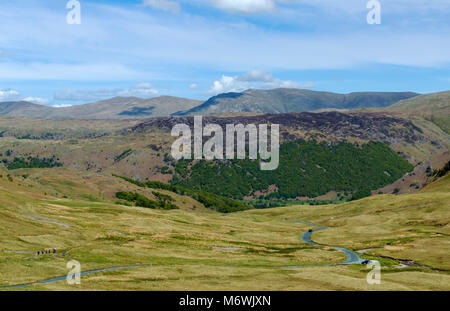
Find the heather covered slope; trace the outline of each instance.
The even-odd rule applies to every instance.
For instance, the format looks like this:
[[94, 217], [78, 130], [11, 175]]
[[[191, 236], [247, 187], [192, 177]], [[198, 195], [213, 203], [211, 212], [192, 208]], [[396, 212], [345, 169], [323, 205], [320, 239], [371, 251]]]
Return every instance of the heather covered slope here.
[[[71, 120], [43, 120], [7, 117], [0, 117], [0, 160], [9, 168], [61, 166], [82, 172], [116, 174], [142, 181], [153, 180], [177, 183], [177, 176], [180, 182], [197, 188], [179, 174], [182, 163], [175, 163], [170, 156], [171, 145], [175, 138], [170, 135], [173, 124], [184, 123], [192, 125], [192, 117], [170, 118], [155, 118], [142, 122], [135, 121]], [[324, 146], [350, 146], [354, 149], [372, 142], [380, 143], [389, 148], [398, 165], [404, 159], [415, 165], [448, 150], [450, 143], [448, 136], [433, 123], [422, 118], [420, 123], [380, 113], [346, 113], [329, 112], [325, 113], [300, 113], [237, 117], [205, 117], [205, 123], [229, 124], [274, 123], [280, 124], [281, 146], [298, 141], [315, 142]], [[293, 153], [282, 147], [282, 169], [289, 178], [283, 181], [274, 174], [260, 179], [259, 184], [268, 186], [260, 187], [253, 194], [274, 188], [273, 178], [280, 187], [284, 182], [283, 197], [322, 195], [324, 191], [332, 189], [342, 192], [348, 199], [354, 191], [364, 190], [356, 182], [348, 183], [349, 179], [361, 180], [371, 182], [369, 189], [373, 190], [389, 184], [413, 168], [396, 165], [402, 171], [391, 174], [385, 165], [375, 165], [371, 168], [359, 161], [336, 181], [331, 173], [339, 168], [325, 168], [319, 158], [312, 156], [307, 165], [297, 161], [286, 161]], [[299, 176], [305, 176], [315, 182], [307, 184], [320, 184], [312, 189], [298, 184]], [[247, 196], [243, 187], [238, 193], [234, 190], [222, 194], [238, 197]], [[309, 191], [301, 192], [288, 190], [290, 183]], [[335, 155], [345, 157], [344, 147]], [[327, 158], [325, 148], [318, 153]], [[377, 177], [372, 180], [366, 177], [373, 173]], [[198, 169], [197, 175], [205, 171]], [[238, 164], [235, 169], [243, 168]], [[223, 191], [231, 187], [223, 187]]]
[[[281, 142], [303, 139], [307, 141], [313, 140], [320, 142], [337, 142], [366, 143], [370, 141], [383, 142], [414, 164], [415, 164], [448, 150], [450, 146], [450, 136], [433, 123], [420, 117], [412, 118], [381, 112], [372, 113], [360, 112], [343, 113], [332, 111], [333, 112], [311, 113], [307, 112], [303, 113], [272, 114], [237, 116], [207, 116], [203, 118], [204, 124], [211, 123], [219, 124], [224, 129], [226, 124], [280, 124]], [[168, 133], [175, 124], [183, 123], [193, 127], [193, 117], [186, 116], [182, 117], [156, 118], [144, 121], [123, 132], [128, 135], [141, 135], [159, 130]]]

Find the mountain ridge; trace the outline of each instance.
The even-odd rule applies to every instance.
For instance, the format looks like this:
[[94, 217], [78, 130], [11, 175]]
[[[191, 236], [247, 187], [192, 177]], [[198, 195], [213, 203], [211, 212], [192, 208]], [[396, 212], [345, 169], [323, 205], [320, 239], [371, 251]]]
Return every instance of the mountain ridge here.
[[91, 103], [67, 107], [56, 108], [32, 103], [24, 101], [0, 103], [0, 115], [50, 119], [116, 119], [120, 120], [133, 119], [141, 119], [168, 116], [202, 115], [232, 113], [268, 113], [272, 114], [296, 112], [316, 111], [322, 109], [336, 109], [377, 108], [389, 106], [401, 100], [414, 98], [420, 94], [409, 92], [355, 92], [347, 94], [297, 89], [279, 88], [278, 89], [264, 90], [250, 89], [240, 93], [236, 92], [219, 94], [204, 101], [171, 96], [162, 96], [146, 99], [135, 97], [115, 97]]
[[226, 113], [246, 112], [263, 113], [283, 113], [313, 111], [321, 109], [346, 109], [365, 108], [384, 107], [392, 105], [401, 100], [408, 99], [419, 95], [418, 93], [408, 92], [354, 92], [347, 94], [342, 94], [330, 92], [315, 91], [302, 89], [276, 88], [278, 89], [264, 90], [251, 89], [241, 92], [233, 92], [220, 94], [209, 99], [202, 104], [187, 111], [180, 111], [172, 115], [178, 116], [198, 114], [202, 115]]
[[146, 99], [135, 97], [116, 97], [91, 103], [61, 108], [45, 106], [24, 101], [14, 102], [0, 102], [0, 115], [50, 119], [143, 119], [151, 117], [167, 116], [179, 110], [180, 108], [189, 109], [202, 103], [202, 101], [195, 100], [171, 96], [161, 96], [153, 98]]

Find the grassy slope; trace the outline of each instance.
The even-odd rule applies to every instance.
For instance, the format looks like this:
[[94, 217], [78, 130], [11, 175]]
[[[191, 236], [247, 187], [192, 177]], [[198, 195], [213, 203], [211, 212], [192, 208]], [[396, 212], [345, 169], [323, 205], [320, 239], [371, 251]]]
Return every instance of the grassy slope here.
[[[360, 249], [375, 248], [365, 254], [385, 256], [401, 259], [410, 259], [421, 265], [428, 266], [432, 268], [450, 270], [450, 264], [447, 259], [450, 252], [450, 174], [442, 179], [430, 185], [419, 193], [410, 195], [380, 195], [336, 206], [303, 207], [300, 212], [294, 207], [284, 208], [282, 215], [288, 219], [295, 219], [299, 218], [330, 227], [328, 230], [318, 232], [315, 236], [316, 241], [325, 244], [338, 245], [356, 250]], [[269, 211], [275, 216], [280, 211], [276, 210]], [[259, 211], [254, 211], [250, 213], [259, 213]]]
[[392, 106], [385, 108], [387, 111], [398, 112], [408, 115], [421, 116], [437, 125], [441, 128], [448, 134], [450, 134], [450, 90], [445, 92], [435, 93], [418, 96], [407, 100], [403, 100]]
[[[66, 263], [71, 258], [81, 262], [83, 271], [105, 267], [142, 264], [141, 268], [107, 272], [83, 277], [81, 287], [70, 287], [64, 282], [35, 286], [26, 289], [99, 290], [184, 290], [188, 289], [207, 290], [233, 289], [276, 290], [336, 290], [365, 289], [369, 290], [450, 289], [449, 266], [445, 256], [449, 253], [450, 176], [445, 177], [418, 194], [397, 196], [382, 195], [342, 205], [317, 207], [294, 206], [267, 210], [257, 210], [225, 215], [205, 210], [199, 206], [196, 212], [184, 210], [162, 211], [115, 205], [108, 195], [120, 188], [134, 186], [100, 175], [83, 176], [64, 169], [14, 171], [13, 182], [9, 182], [4, 171], [0, 183], [0, 284], [5, 285], [36, 281], [67, 274]], [[382, 285], [376, 287], [370, 286], [365, 281], [367, 271], [365, 266], [336, 266], [290, 269], [283, 266], [343, 261], [343, 254], [324, 247], [312, 247], [300, 241], [299, 235], [309, 227], [290, 220], [307, 220], [333, 228], [315, 234], [314, 239], [321, 243], [357, 249], [387, 246], [369, 252], [366, 257], [380, 260], [383, 266]], [[39, 256], [3, 252], [7, 250], [34, 252], [46, 247], [59, 249], [56, 256]], [[394, 268], [399, 262], [379, 256], [409, 259], [434, 269], [422, 267], [402, 269]], [[27, 172], [31, 175], [26, 180], [18, 176]]]

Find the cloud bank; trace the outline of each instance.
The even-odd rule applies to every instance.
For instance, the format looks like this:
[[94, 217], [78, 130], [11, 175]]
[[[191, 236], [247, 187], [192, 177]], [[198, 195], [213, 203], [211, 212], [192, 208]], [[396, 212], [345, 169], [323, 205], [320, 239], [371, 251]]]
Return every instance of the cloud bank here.
[[282, 80], [278, 78], [274, 78], [272, 74], [263, 70], [253, 70], [241, 75], [233, 76], [229, 76], [223, 75], [221, 79], [213, 83], [213, 85], [209, 91], [209, 93], [215, 95], [228, 92], [240, 92], [252, 88], [264, 89], [283, 88], [315, 88], [314, 83], [308, 82], [300, 84], [294, 81], [288, 80]]
[[17, 101], [25, 101], [33, 103], [42, 105], [46, 105], [50, 103], [50, 100], [44, 98], [36, 97], [25, 96], [20, 93], [19, 91], [9, 88], [4, 88], [6, 89], [0, 89], [0, 102]]

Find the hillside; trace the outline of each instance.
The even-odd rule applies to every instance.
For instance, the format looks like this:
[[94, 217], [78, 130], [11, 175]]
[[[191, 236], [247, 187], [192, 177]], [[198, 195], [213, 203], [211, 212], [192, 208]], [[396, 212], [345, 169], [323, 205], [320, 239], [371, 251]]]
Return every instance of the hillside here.
[[173, 164], [175, 174], [171, 183], [197, 189], [201, 189], [228, 197], [241, 199], [245, 197], [276, 198], [280, 199], [313, 198], [325, 195], [331, 191], [335, 191], [339, 199], [352, 197], [352, 193], [365, 190], [369, 195], [371, 191], [390, 184], [412, 170], [413, 166], [384, 144], [380, 143], [371, 143], [360, 146], [344, 143], [329, 145], [325, 143], [318, 144], [314, 142], [294, 141], [280, 145], [280, 164], [277, 170], [271, 172], [259, 170], [259, 161], [242, 160], [205, 162], [181, 161]]
[[[227, 117], [219, 116], [208, 116], [203, 118], [204, 124], [210, 123], [218, 124], [223, 128], [228, 124], [279, 124], [281, 141], [304, 140], [308, 141], [313, 140], [320, 142], [338, 142], [345, 141], [353, 143], [366, 143], [370, 141], [375, 141], [384, 143], [414, 164], [421, 162], [437, 154], [447, 151], [450, 147], [450, 137], [432, 122], [419, 118], [412, 119], [383, 112], [370, 113], [362, 112], [341, 113], [335, 111], [331, 112], [313, 113], [306, 112], [300, 113], [253, 115]], [[123, 132], [124, 135], [141, 135], [158, 129], [169, 134], [171, 129], [175, 124], [183, 123], [193, 127], [193, 117], [184, 117], [156, 118], [144, 121]]]
[[188, 99], [168, 96], [162, 96], [149, 99], [144, 99], [133, 97], [118, 97], [103, 101], [87, 104], [58, 109], [54, 116], [61, 118], [71, 116], [71, 118], [92, 119], [138, 119], [163, 116], [168, 116], [181, 109], [189, 109], [202, 103], [199, 101]]
[[386, 111], [400, 113], [412, 116], [421, 116], [431, 121], [436, 124], [449, 134], [450, 134], [450, 91], [422, 95], [409, 99], [403, 100], [389, 107], [385, 108]]
[[410, 98], [419, 94], [408, 92], [399, 93], [365, 92], [342, 94], [295, 89], [281, 89], [263, 90], [258, 90], [252, 89], [239, 93], [229, 93], [221, 94], [211, 98], [204, 103], [187, 111], [182, 110], [174, 115], [203, 115], [242, 112], [267, 113], [271, 113], [269, 114], [311, 111], [328, 108], [343, 109], [347, 109], [377, 107], [383, 107], [392, 105], [400, 100]]
[[44, 118], [53, 112], [55, 108], [50, 107], [23, 101], [17, 102], [0, 102], [0, 115], [14, 116], [19, 117], [27, 117]]
[[0, 103], [0, 115], [14, 116], [36, 118], [59, 119], [143, 119], [151, 117], [168, 116], [181, 109], [190, 109], [202, 103], [203, 102], [199, 101], [169, 96], [162, 96], [149, 99], [145, 99], [134, 97], [117, 97], [102, 101], [86, 104], [60, 108], [51, 107], [24, 102], [14, 102]]
[[[282, 170], [286, 178], [276, 172], [267, 176], [253, 170], [260, 182], [252, 192], [248, 191], [248, 178], [246, 170], [253, 168], [254, 164], [243, 162], [236, 166], [236, 177], [241, 176], [241, 183], [232, 181], [229, 186], [216, 188], [205, 185], [211, 192], [238, 198], [249, 197], [253, 198], [272, 193], [274, 188], [279, 187], [281, 192], [272, 195], [278, 198], [315, 197], [330, 193], [334, 199], [351, 198], [355, 191], [377, 190], [390, 184], [412, 170], [405, 160], [424, 169], [420, 181], [405, 179], [405, 190], [418, 191], [428, 179], [427, 171], [440, 167], [431, 166], [429, 170], [426, 160], [443, 153], [442, 161], [447, 161], [450, 138], [431, 122], [424, 120], [417, 124], [413, 121], [380, 113], [348, 113], [326, 112], [322, 113], [299, 113], [229, 117], [206, 117], [204, 123], [229, 124], [271, 123], [280, 124]], [[11, 169], [35, 167], [62, 167], [84, 172], [103, 174], [115, 174], [141, 181], [157, 181], [190, 186], [197, 189], [209, 179], [204, 179], [206, 170], [196, 163], [189, 164], [188, 172], [195, 168], [193, 175], [200, 174], [196, 184], [179, 174], [183, 164], [175, 162], [170, 157], [171, 145], [175, 138], [170, 135], [172, 125], [179, 123], [193, 124], [193, 117], [176, 117], [151, 118], [146, 121], [62, 120], [45, 120], [9, 117], [0, 117], [0, 159], [5, 166]], [[317, 142], [307, 153], [296, 151], [297, 142]], [[328, 162], [334, 163], [335, 159], [347, 161], [345, 170], [336, 166], [328, 167]], [[366, 153], [360, 153], [359, 148], [373, 143], [376, 148], [368, 148]], [[391, 163], [387, 163], [379, 154], [389, 154]], [[353, 157], [349, 154], [356, 154], [354, 166], [347, 160]], [[375, 165], [367, 165], [368, 159], [378, 159]], [[307, 162], [303, 163], [294, 159], [308, 156]], [[394, 165], [401, 170], [393, 172], [389, 165]], [[289, 185], [304, 189], [291, 191]], [[391, 194], [395, 189], [382, 190]], [[367, 178], [369, 171], [375, 178]], [[230, 180], [225, 177], [218, 182]]]

